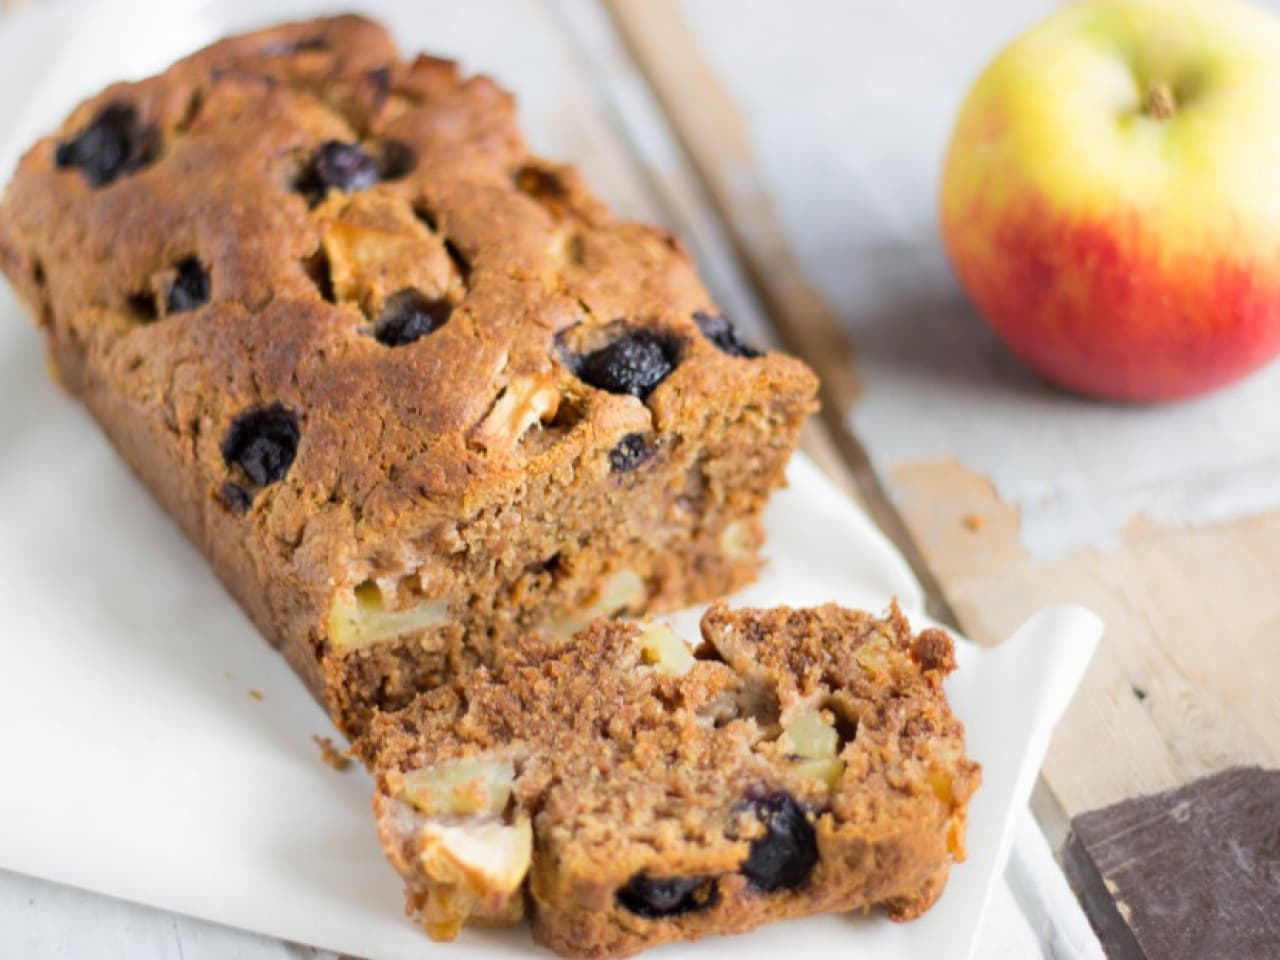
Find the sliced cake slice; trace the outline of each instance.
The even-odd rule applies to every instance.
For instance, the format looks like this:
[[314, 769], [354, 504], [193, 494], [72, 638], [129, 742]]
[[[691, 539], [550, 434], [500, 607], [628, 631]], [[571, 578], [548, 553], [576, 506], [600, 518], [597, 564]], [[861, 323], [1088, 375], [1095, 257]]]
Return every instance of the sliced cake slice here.
[[895, 920], [917, 917], [940, 896], [951, 862], [963, 858], [966, 807], [981, 778], [978, 765], [966, 757], [962, 725], [951, 713], [941, 681], [955, 666], [952, 640], [936, 628], [915, 635], [896, 606], [883, 618], [830, 605], [813, 609], [731, 610], [717, 604], [702, 619], [702, 643], [692, 651], [665, 625], [598, 620], [560, 648], [530, 643], [494, 671], [483, 669], [425, 694], [402, 711], [377, 717], [356, 747], [377, 775], [376, 816], [386, 854], [407, 883], [407, 907], [436, 939], [451, 939], [466, 922], [510, 923], [528, 911], [536, 940], [568, 956], [622, 956], [670, 940], [744, 931], [768, 921], [820, 912], [881, 908]]

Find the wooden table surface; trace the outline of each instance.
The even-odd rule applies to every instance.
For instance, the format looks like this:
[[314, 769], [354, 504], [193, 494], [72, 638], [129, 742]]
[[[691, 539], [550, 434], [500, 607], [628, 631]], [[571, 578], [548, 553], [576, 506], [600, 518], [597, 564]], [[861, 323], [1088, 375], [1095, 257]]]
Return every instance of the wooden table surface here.
[[[686, 236], [721, 304], [756, 336], [777, 338], [810, 361], [823, 377], [825, 410], [805, 442], [811, 453], [859, 499], [912, 563], [929, 593], [932, 611], [983, 643], [997, 642], [1037, 608], [1060, 600], [1087, 604], [1106, 619], [1107, 635], [1080, 694], [1053, 740], [1035, 803], [1050, 837], [1060, 839], [1068, 818], [1123, 798], [1176, 785], [1235, 763], [1280, 763], [1280, 365], [1210, 399], [1168, 407], [1120, 408], [1084, 401], [1049, 389], [1017, 365], [967, 306], [948, 269], [936, 233], [936, 188], [949, 125], [968, 83], [999, 46], [1054, 6], [1050, 0], [919, 0], [911, 4], [826, 0], [744, 4], [736, 0], [606, 0], [603, 11], [586, 0], [484, 0], [449, 15], [441, 41], [488, 18], [494, 51], [468, 63], [492, 70], [518, 91], [534, 144], [580, 163], [596, 186], [626, 214], [664, 221]], [[252, 6], [259, 22], [294, 15], [315, 5], [264, 0]], [[553, 54], [536, 65], [519, 51], [530, 45]], [[548, 89], [572, 91], [571, 102], [547, 100]]]

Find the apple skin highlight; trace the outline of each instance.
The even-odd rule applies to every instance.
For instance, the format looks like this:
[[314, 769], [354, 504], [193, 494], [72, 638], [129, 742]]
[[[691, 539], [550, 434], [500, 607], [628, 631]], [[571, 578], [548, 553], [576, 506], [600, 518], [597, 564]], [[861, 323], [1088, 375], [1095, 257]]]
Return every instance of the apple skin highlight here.
[[948, 249], [962, 283], [984, 318], [1021, 360], [1057, 385], [1089, 395], [1133, 403], [1185, 399], [1230, 383], [1262, 366], [1280, 352], [1280, 247], [1266, 261], [1192, 256], [1164, 257], [1159, 238], [1146, 238], [1132, 224], [1138, 215], [1117, 213], [1107, 220], [1069, 220], [1038, 202], [1030, 202], [1016, 215], [1002, 217], [989, 228], [970, 229], [984, 215], [979, 211], [958, 211], [944, 229]]
[[[941, 235], [958, 278], [983, 317], [1019, 358], [1055, 384], [1092, 396], [1135, 403], [1183, 399], [1231, 383], [1280, 354], [1280, 163], [1280, 66], [1280, 21], [1252, 8], [1219, 0], [1094, 0], [1057, 13], [1007, 48], [984, 72], [963, 106], [947, 157], [941, 192]], [[1144, 116], [1143, 103], [1153, 73], [1183, 95], [1172, 118]], [[1143, 44], [1159, 22], [1164, 62], [1156, 72]]]

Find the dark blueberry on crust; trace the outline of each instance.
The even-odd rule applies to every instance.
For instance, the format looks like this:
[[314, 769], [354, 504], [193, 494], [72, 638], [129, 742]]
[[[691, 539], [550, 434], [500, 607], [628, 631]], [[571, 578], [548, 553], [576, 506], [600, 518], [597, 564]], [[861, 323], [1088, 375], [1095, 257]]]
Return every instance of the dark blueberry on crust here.
[[337, 141], [327, 141], [318, 150], [314, 160], [314, 167], [317, 178], [325, 187], [332, 187], [345, 192], [356, 192], [369, 188], [379, 181], [379, 172], [377, 162], [357, 144], [350, 144]]
[[155, 159], [158, 154], [159, 138], [155, 128], [142, 128], [136, 108], [125, 103], [112, 103], [102, 109], [92, 121], [73, 138], [58, 143], [55, 150], [55, 163], [58, 168], [74, 168], [79, 170], [92, 187], [106, 186], [123, 174], [133, 172]]
[[592, 386], [617, 394], [629, 394], [644, 400], [672, 372], [678, 361], [678, 347], [675, 341], [649, 331], [641, 330], [627, 333], [605, 346], [578, 359], [575, 372], [580, 379]]
[[807, 880], [818, 859], [816, 834], [803, 809], [792, 797], [783, 792], [750, 799], [745, 806], [764, 823], [766, 833], [752, 842], [748, 857], [740, 869], [755, 889], [766, 892], [797, 888]]
[[716, 878], [702, 876], [659, 878], [653, 878], [639, 872], [631, 878], [626, 885], [618, 889], [616, 896], [617, 901], [622, 907], [639, 916], [647, 918], [670, 917], [709, 909], [719, 903], [719, 890]]
[[761, 356], [761, 351], [739, 339], [734, 323], [722, 315], [695, 311], [693, 318], [701, 331], [715, 346], [728, 355], [746, 358], [753, 358]]
[[166, 304], [167, 313], [172, 314], [193, 310], [208, 302], [210, 295], [210, 277], [198, 259], [189, 256], [177, 265], [177, 275], [167, 295]]
[[309, 197], [313, 203], [319, 203], [330, 188], [349, 193], [365, 190], [376, 184], [380, 178], [379, 168], [375, 158], [363, 150], [359, 144], [330, 140], [322, 144], [316, 151], [298, 183], [298, 189]]
[[278, 403], [245, 411], [234, 420], [222, 443], [221, 452], [228, 467], [238, 466], [255, 485], [260, 487], [276, 482], [285, 476], [294, 460], [300, 436], [296, 416]]
[[610, 465], [615, 472], [622, 473], [630, 472], [646, 461], [653, 455], [654, 451], [649, 445], [644, 434], [638, 433], [634, 433], [624, 436], [609, 454]]
[[407, 289], [398, 292], [387, 299], [382, 312], [375, 323], [374, 336], [382, 344], [393, 347], [409, 344], [434, 331], [444, 324], [451, 313], [452, 305], [445, 299], [429, 299], [414, 289]]
[[236, 514], [243, 514], [247, 512], [252, 503], [252, 495], [236, 482], [226, 481], [218, 491], [218, 499], [227, 509]]

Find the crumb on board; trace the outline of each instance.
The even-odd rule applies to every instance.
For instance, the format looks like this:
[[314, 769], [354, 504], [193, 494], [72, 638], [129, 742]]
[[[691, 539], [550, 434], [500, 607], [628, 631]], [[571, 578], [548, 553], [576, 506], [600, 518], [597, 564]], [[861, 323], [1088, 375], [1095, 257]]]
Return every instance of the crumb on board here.
[[984, 524], [984, 519], [981, 515], [974, 513], [966, 513], [962, 518], [963, 525], [968, 530], [972, 532], [976, 532], [982, 528]]
[[251, 698], [257, 701], [262, 701], [265, 695], [261, 690], [254, 688], [249, 688], [247, 692]]
[[313, 735], [312, 739], [320, 749], [322, 761], [335, 770], [340, 772], [345, 770], [351, 763], [350, 756], [346, 751], [340, 750], [329, 736]]

